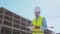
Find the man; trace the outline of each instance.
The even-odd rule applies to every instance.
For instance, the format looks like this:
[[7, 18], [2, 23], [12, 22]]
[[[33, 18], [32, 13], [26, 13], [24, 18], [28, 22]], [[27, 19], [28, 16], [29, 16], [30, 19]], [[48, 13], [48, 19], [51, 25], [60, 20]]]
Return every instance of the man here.
[[32, 30], [32, 34], [44, 34], [44, 30], [48, 29], [47, 28], [46, 19], [42, 16], [40, 16], [40, 14], [41, 12], [39, 7], [36, 7], [34, 13], [35, 11], [35, 17], [32, 22], [32, 24], [34, 27]]

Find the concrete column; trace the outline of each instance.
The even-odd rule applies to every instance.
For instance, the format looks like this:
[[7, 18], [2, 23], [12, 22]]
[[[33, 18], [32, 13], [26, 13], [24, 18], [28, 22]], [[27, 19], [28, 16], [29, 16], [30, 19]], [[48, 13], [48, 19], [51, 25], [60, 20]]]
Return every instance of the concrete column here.
[[11, 34], [13, 34], [13, 30], [14, 18], [14, 12], [13, 14], [12, 21], [12, 25]]
[[6, 9], [3, 9], [3, 13], [2, 24], [0, 24], [0, 34], [1, 34], [1, 29], [2, 25], [4, 22], [5, 10]]
[[21, 32], [20, 34], [22, 34]]
[[13, 34], [13, 30], [11, 28], [11, 34]]
[[26, 34], [27, 34], [27, 18], [26, 20]]
[[6, 34], [5, 31], [5, 29], [3, 33]]
[[0, 34], [1, 34], [1, 23], [0, 25]]
[[21, 16], [20, 18], [20, 22], [19, 29], [21, 29]]
[[4, 23], [5, 11], [5, 9], [3, 9], [4, 13], [3, 13], [2, 24]]
[[[21, 31], [21, 15], [20, 17], [20, 24], [19, 27]], [[22, 32], [19, 33], [22, 34]]]

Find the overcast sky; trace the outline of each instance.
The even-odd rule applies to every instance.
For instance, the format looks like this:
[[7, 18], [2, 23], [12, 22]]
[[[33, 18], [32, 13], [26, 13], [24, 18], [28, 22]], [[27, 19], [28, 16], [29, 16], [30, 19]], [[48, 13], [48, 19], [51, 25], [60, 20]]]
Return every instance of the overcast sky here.
[[26, 18], [30, 20], [32, 20], [34, 17], [34, 9], [37, 5], [38, 6], [41, 8], [41, 15], [45, 17], [47, 21], [47, 25], [49, 26], [53, 26], [54, 28], [53, 29], [49, 28], [51, 30], [55, 32], [60, 32], [60, 0], [0, 0], [0, 7], [3, 7], [13, 12]]

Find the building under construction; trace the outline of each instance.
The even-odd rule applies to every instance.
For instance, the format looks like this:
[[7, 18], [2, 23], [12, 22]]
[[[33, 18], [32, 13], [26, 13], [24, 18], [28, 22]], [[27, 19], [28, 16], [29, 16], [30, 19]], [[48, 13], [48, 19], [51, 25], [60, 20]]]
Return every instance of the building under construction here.
[[0, 7], [0, 34], [31, 34], [31, 31], [26, 27], [30, 25], [31, 25], [31, 21], [27, 19], [23, 18], [23, 17], [16, 14], [2, 7]]
[[46, 31], [45, 29], [45, 34], [56, 34], [54, 32], [48, 29]]

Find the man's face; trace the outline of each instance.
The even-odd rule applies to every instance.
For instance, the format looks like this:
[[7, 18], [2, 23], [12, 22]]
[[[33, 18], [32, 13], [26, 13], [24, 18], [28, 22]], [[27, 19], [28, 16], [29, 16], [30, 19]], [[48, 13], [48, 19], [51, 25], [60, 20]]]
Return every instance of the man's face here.
[[35, 17], [39, 17], [40, 13], [41, 12], [36, 11], [38, 12], [35, 11]]

